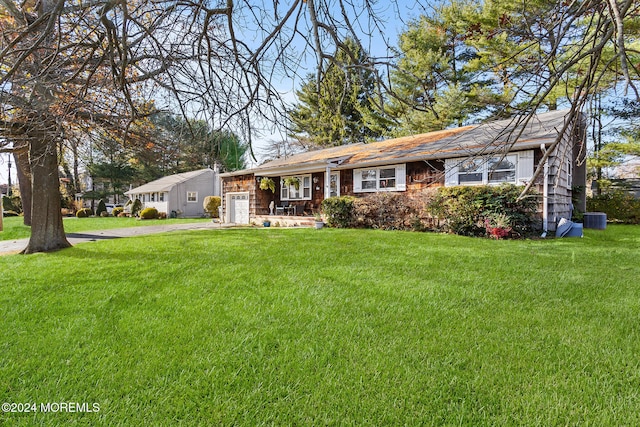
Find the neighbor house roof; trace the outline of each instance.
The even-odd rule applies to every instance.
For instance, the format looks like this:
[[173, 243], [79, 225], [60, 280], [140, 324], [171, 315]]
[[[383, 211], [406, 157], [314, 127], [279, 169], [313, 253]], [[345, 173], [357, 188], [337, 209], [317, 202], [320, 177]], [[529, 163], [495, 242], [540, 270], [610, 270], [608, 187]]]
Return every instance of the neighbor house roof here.
[[524, 117], [495, 121], [483, 124], [462, 127], [370, 143], [362, 143], [340, 146], [297, 154], [265, 163], [253, 169], [222, 174], [223, 177], [253, 173], [266, 176], [292, 172], [301, 172], [324, 171], [328, 164], [334, 169], [344, 169], [358, 167], [364, 167], [403, 162], [460, 157], [479, 154], [521, 150], [540, 147], [541, 144], [550, 144], [554, 142], [563, 128], [568, 112], [564, 110], [545, 113], [536, 115], [523, 126], [522, 121]]
[[204, 169], [188, 172], [167, 176], [132, 189], [126, 192], [125, 195], [148, 193], [161, 192], [170, 191], [174, 186], [206, 173], [211, 173], [214, 171], [208, 167]]

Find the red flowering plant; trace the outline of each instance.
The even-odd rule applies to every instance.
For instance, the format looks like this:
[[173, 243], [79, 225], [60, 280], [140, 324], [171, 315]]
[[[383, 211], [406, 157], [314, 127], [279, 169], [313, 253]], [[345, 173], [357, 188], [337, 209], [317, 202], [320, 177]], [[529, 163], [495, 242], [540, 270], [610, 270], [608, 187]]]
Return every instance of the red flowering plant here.
[[512, 231], [511, 220], [509, 216], [504, 214], [496, 213], [495, 214], [491, 214], [485, 218], [485, 226], [486, 232], [488, 237], [493, 238], [497, 240], [509, 237]]

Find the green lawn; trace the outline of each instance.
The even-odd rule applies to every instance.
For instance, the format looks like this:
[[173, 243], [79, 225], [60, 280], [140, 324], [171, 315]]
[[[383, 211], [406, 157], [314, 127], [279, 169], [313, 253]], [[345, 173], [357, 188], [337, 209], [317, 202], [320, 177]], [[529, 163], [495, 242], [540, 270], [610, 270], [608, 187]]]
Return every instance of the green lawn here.
[[[106, 229], [134, 227], [138, 226], [159, 225], [173, 223], [181, 223], [211, 221], [211, 219], [183, 219], [147, 220], [141, 221], [135, 218], [96, 217], [88, 218], [81, 218], [69, 217], [63, 219], [65, 232], [70, 233], [88, 231], [94, 231]], [[29, 238], [30, 234], [30, 227], [24, 226], [22, 217], [8, 217], [3, 219], [3, 230], [0, 234], [0, 240], [12, 240], [25, 238]]]
[[264, 229], [193, 231], [89, 243], [51, 254], [0, 256], [0, 402], [76, 402], [100, 405], [98, 413], [0, 413], [0, 425], [119, 425], [128, 426], [221, 425], [376, 425], [553, 426], [557, 425], [640, 426], [640, 226], [610, 226], [604, 231], [586, 230], [585, 238], [529, 241], [495, 241], [434, 234], [358, 230]]

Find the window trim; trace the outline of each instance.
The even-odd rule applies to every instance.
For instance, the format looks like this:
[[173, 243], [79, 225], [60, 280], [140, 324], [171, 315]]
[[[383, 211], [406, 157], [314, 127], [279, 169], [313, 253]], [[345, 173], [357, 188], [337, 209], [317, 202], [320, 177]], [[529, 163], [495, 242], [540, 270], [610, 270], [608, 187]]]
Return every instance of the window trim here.
[[[397, 164], [393, 165], [386, 165], [374, 167], [355, 169], [354, 172], [354, 193], [366, 193], [383, 192], [406, 191], [406, 164]], [[375, 171], [375, 188], [363, 188], [363, 182], [373, 182], [373, 179], [369, 179], [363, 180], [363, 173], [368, 172]], [[394, 169], [394, 177], [389, 177], [381, 178], [381, 171]], [[395, 184], [392, 188], [380, 184], [383, 182], [387, 182], [390, 180], [395, 180]]]
[[[308, 200], [312, 200], [312, 174], [303, 174], [301, 175], [290, 175], [282, 176], [280, 180], [280, 199], [283, 201], [291, 201]], [[290, 198], [292, 185], [285, 186], [285, 178], [295, 177], [299, 179], [300, 185], [299, 189], [294, 191], [299, 193], [302, 197]], [[308, 196], [304, 195], [306, 189], [308, 189]], [[305, 180], [307, 180], [308, 184], [309, 185], [305, 185]]]
[[[486, 158], [486, 180], [489, 185], [498, 185], [506, 183], [510, 183], [513, 184], [517, 183], [518, 159], [517, 154], [508, 154], [505, 156], [492, 156]], [[504, 172], [509, 172], [513, 170], [513, 181], [491, 181], [491, 173]], [[492, 170], [489, 166], [491, 159], [496, 159], [504, 161], [508, 161], [513, 164], [513, 168], [505, 169], [500, 169], [496, 168]]]
[[[478, 186], [483, 185], [496, 186], [505, 184], [522, 185], [531, 177], [521, 176], [526, 173], [528, 160], [532, 167], [533, 158], [533, 150], [518, 152], [511, 152], [504, 156], [504, 160], [511, 162], [515, 167], [512, 169], [501, 169], [491, 170], [490, 165], [492, 159], [499, 159], [503, 157], [502, 155], [490, 155], [474, 157], [460, 158], [450, 158], [445, 160], [445, 186]], [[460, 168], [466, 161], [475, 161], [480, 165], [475, 173], [482, 174], [482, 181], [460, 182]], [[504, 172], [507, 171], [513, 171], [513, 176], [512, 180], [504, 181], [490, 181], [490, 174], [493, 172]]]
[[[197, 203], [198, 201], [198, 192], [196, 191], [187, 191], [186, 194], [186, 199], [187, 203]], [[195, 195], [195, 200], [190, 200], [190, 195], [193, 195], [191, 194]]]

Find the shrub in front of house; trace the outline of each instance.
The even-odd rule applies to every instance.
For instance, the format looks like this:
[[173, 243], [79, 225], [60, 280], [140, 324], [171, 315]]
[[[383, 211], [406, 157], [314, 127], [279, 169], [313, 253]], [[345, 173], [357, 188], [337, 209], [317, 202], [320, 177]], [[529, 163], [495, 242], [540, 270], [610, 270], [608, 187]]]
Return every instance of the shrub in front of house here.
[[632, 224], [640, 224], [640, 199], [635, 198], [630, 194], [621, 190], [615, 190], [599, 195], [587, 198], [587, 212], [603, 212], [607, 214], [607, 220], [611, 221], [615, 221]]
[[365, 197], [354, 200], [354, 209], [355, 225], [361, 227], [388, 230], [414, 230], [420, 217], [420, 205], [403, 193], [383, 193], [373, 193]]
[[151, 207], [143, 209], [140, 213], [140, 218], [143, 219], [157, 219], [159, 214], [158, 213], [157, 209], [152, 207]]
[[[104, 200], [100, 200], [96, 209], [96, 216], [101, 216], [99, 217], [108, 216], [108, 213]], [[107, 215], [103, 215], [103, 212], [107, 214]]]
[[131, 203], [131, 216], [138, 216], [139, 213], [142, 209], [142, 202], [138, 199], [134, 199], [136, 200]]
[[85, 218], [89, 217], [93, 215], [93, 211], [89, 208], [81, 208], [83, 209], [79, 209], [76, 213], [76, 217], [79, 218]]
[[444, 231], [467, 236], [486, 236], [499, 238], [510, 237], [514, 238], [532, 235], [540, 229], [540, 221], [536, 216], [538, 205], [538, 196], [533, 192], [522, 199], [517, 200], [523, 188], [513, 185], [503, 185], [501, 186], [466, 186], [444, 187], [439, 188], [437, 194], [428, 206], [429, 213], [441, 223]]
[[206, 212], [213, 218], [217, 218], [219, 215], [219, 211], [218, 209], [221, 205], [221, 196], [206, 196], [203, 202], [203, 207]]
[[343, 196], [339, 197], [331, 197], [322, 201], [322, 209], [327, 225], [338, 228], [347, 228], [355, 226], [354, 205], [356, 198], [351, 196]]
[[117, 217], [121, 214], [120, 213], [124, 212], [124, 208], [122, 207], [114, 207], [112, 211], [112, 215], [115, 217]]

